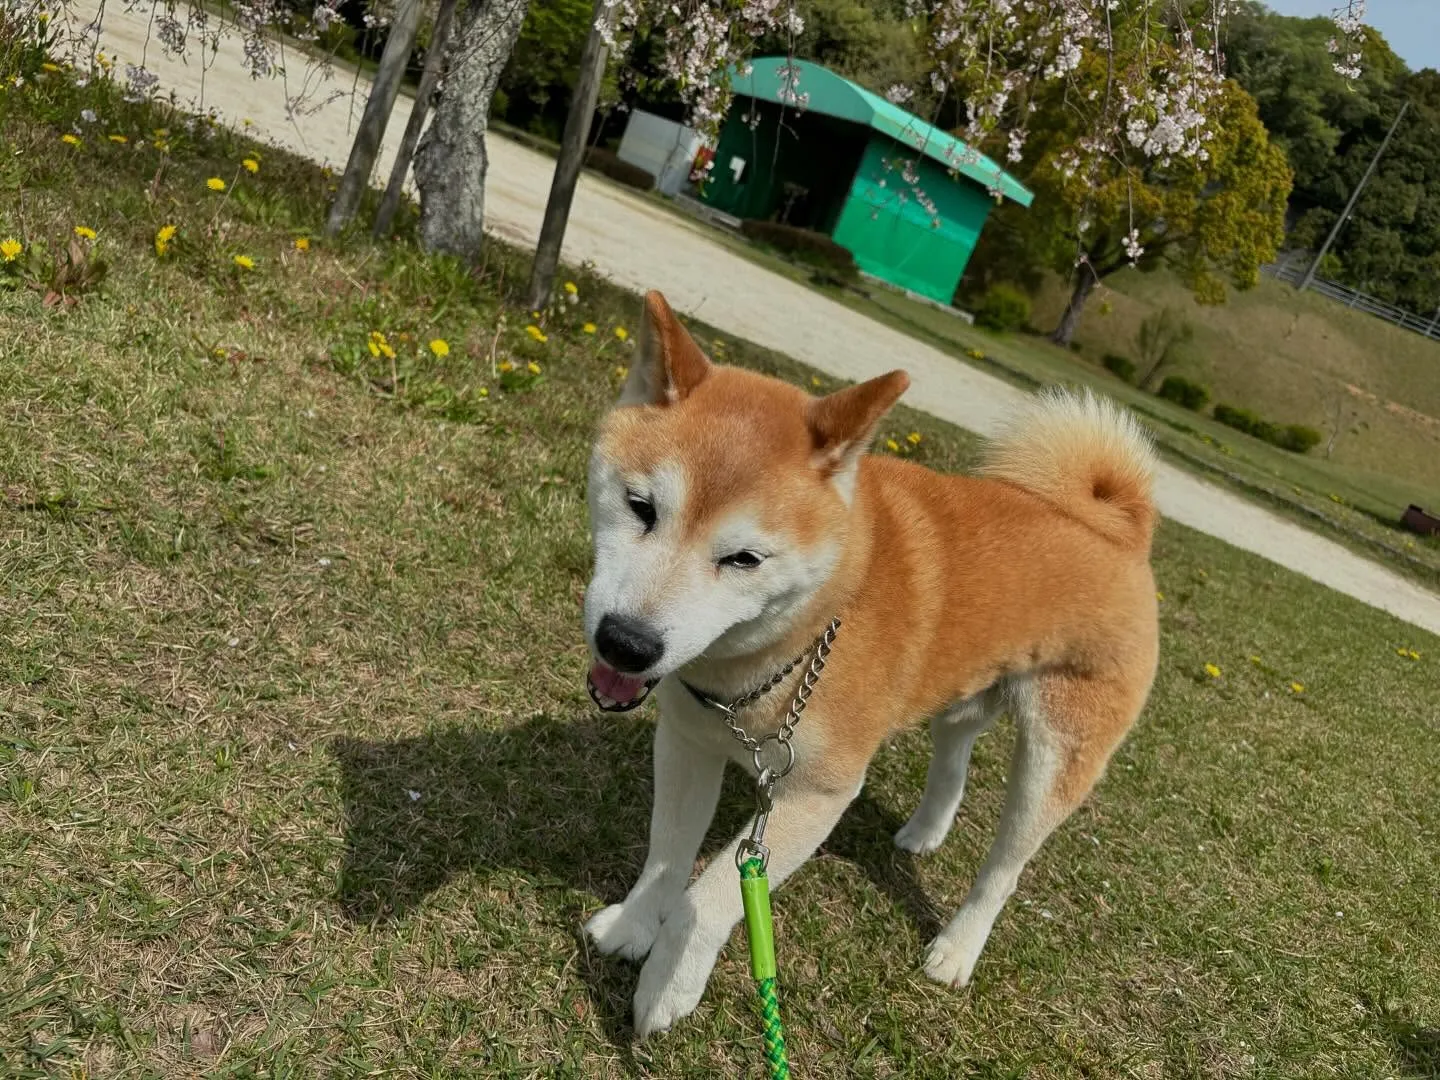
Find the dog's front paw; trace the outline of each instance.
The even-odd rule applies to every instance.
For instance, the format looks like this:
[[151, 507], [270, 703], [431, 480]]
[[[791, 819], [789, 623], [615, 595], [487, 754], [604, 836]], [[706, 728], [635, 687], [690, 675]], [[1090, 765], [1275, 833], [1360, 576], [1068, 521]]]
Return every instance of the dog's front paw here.
[[631, 905], [622, 903], [608, 906], [597, 913], [586, 923], [585, 930], [601, 952], [607, 955], [617, 954], [632, 961], [639, 961], [649, 953], [657, 935], [660, 923], [658, 915], [630, 911]]
[[702, 945], [683, 929], [674, 927], [668, 920], [641, 972], [634, 999], [634, 1024], [637, 1035], [642, 1039], [657, 1032], [668, 1031], [674, 1023], [691, 1014], [699, 1004], [715, 960], [716, 951]]
[[659, 980], [647, 980], [646, 973], [650, 965], [643, 969], [633, 1002], [635, 1031], [641, 1040], [657, 1032], [668, 1032], [674, 1023], [691, 1014], [697, 1007], [703, 994], [705, 984], [702, 980], [696, 985], [687, 985], [683, 979], [671, 978], [658, 985]]
[[940, 847], [947, 835], [948, 828], [937, 828], [931, 821], [922, 819], [918, 813], [896, 832], [893, 839], [897, 848], [919, 855], [931, 853]]
[[927, 976], [938, 983], [959, 987], [965, 987], [970, 981], [980, 950], [971, 948], [967, 943], [953, 939], [943, 934], [930, 943], [924, 969]]

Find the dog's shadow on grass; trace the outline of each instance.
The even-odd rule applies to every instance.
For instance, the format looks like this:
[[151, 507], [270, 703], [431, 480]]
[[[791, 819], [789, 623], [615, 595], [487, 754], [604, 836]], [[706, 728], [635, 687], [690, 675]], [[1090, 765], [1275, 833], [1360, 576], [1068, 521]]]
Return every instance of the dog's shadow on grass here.
[[[517, 871], [540, 885], [573, 889], [607, 903], [621, 900], [639, 872], [647, 847], [651, 797], [651, 724], [643, 719], [590, 716], [568, 722], [544, 715], [502, 732], [451, 728], [397, 741], [335, 740], [331, 748], [339, 768], [346, 823], [345, 848], [339, 900], [350, 920], [367, 923], [403, 917], [457, 874]], [[862, 792], [822, 849], [853, 862], [931, 937], [941, 924], [922, 892], [910, 857], [893, 849], [890, 837], [901, 822]], [[636, 967], [598, 955], [579, 933], [587, 903], [577, 898], [572, 920], [581, 971], [612, 1039], [627, 1038]], [[711, 853], [742, 826], [750, 809], [745, 784], [736, 769], [730, 771], [705, 851]]]

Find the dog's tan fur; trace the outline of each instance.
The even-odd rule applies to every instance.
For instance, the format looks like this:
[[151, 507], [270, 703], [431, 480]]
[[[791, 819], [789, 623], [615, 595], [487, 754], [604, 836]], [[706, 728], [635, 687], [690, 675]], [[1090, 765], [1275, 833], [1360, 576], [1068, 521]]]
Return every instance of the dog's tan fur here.
[[[931, 718], [948, 757], [935, 766], [910, 847], [931, 850], [953, 815], [971, 742], [1005, 705], [1017, 714], [1020, 730], [1007, 821], [966, 907], [931, 949], [929, 969], [933, 977], [964, 983], [1023, 862], [1089, 792], [1146, 701], [1157, 663], [1157, 608], [1149, 555], [1153, 524], [1148, 449], [1125, 414], [1093, 399], [1043, 399], [993, 442], [976, 477], [941, 475], [907, 461], [865, 454], [878, 422], [909, 385], [900, 371], [819, 399], [773, 379], [709, 363], [657, 293], [647, 296], [648, 335], [625, 401], [604, 419], [595, 451], [627, 475], [677, 465], [686, 480], [685, 534], [698, 545], [721, 516], [746, 507], [799, 550], [839, 547], [832, 573], [765, 648], [747, 655], [689, 660], [679, 674], [717, 693], [739, 693], [757, 684], [803, 649], [833, 614], [844, 623], [816, 694], [802, 720], [801, 766], [781, 784], [770, 843], [785, 844], [786, 812], [836, 817], [861, 786], [870, 759], [895, 730]], [[679, 905], [691, 938], [671, 942], [655, 979], [642, 978], [635, 1022], [642, 1033], [667, 1026], [698, 999], [692, 969], [710, 970], [703, 954], [739, 915], [712, 883], [704, 903], [726, 910], [712, 918], [699, 899], [640, 897], [645, 874], [630, 899], [598, 917], [591, 933], [631, 956], [645, 952]], [[725, 752], [698, 724], [721, 728], [720, 718], [683, 707], [670, 679], [661, 684], [662, 726], [684, 713], [679, 741], [698, 754]], [[793, 681], [744, 718], [749, 730], [775, 730]], [[779, 875], [802, 863], [834, 822], [809, 827]], [[644, 603], [663, 606], [667, 581], [655, 580]], [[722, 856], [711, 870], [733, 878], [735, 867]], [[656, 805], [656, 827], [677, 831]]]

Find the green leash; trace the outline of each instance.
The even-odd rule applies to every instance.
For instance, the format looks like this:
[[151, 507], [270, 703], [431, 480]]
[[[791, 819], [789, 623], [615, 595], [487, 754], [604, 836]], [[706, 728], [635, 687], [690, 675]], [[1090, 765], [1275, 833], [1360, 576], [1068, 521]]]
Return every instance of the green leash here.
[[742, 899], [750, 954], [752, 975], [756, 979], [764, 1031], [765, 1054], [771, 1080], [790, 1080], [790, 1070], [779, 1006], [769, 889], [764, 863], [760, 857], [749, 857], [740, 866]]
[[[775, 732], [752, 738], [738, 722], [738, 715], [774, 688], [806, 658], [804, 652], [757, 689], [727, 704], [684, 684], [703, 706], [719, 712], [731, 734], [753, 757], [756, 779], [756, 812], [749, 836], [740, 840], [735, 857], [739, 874], [752, 970], [760, 1000], [766, 1056], [770, 1080], [789, 1080], [791, 1076], [779, 1006], [768, 877], [766, 873], [769, 852], [762, 840], [771, 810], [775, 783], [793, 771], [797, 756], [792, 740], [796, 726], [819, 679], [841, 624], [835, 616], [811, 646], [811, 660], [804, 670], [788, 710]], [[764, 760], [770, 742], [785, 756], [778, 768], [766, 767]]]

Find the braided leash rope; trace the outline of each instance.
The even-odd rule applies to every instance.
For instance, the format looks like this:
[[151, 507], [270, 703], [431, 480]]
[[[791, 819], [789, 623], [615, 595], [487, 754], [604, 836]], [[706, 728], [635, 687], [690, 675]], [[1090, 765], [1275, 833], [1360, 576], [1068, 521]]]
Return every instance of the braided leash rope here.
[[779, 1007], [768, 880], [762, 859], [755, 857], [746, 860], [740, 867], [742, 896], [751, 961], [752, 976], [756, 979], [761, 1008], [766, 1059], [771, 1080], [790, 1080], [790, 1071]]
[[[797, 762], [793, 741], [796, 726], [822, 673], [841, 623], [835, 616], [807, 653], [802, 653], [755, 690], [727, 705], [691, 687], [691, 693], [704, 705], [720, 712], [730, 733], [753, 756], [756, 773], [756, 813], [748, 836], [740, 840], [736, 852], [752, 971], [760, 1001], [766, 1060], [771, 1080], [789, 1080], [791, 1076], [779, 1006], [768, 877], [766, 871], [769, 852], [763, 841], [776, 783], [790, 773]], [[775, 732], [754, 738], [738, 723], [738, 714], [775, 689], [807, 656], [811, 656], [789, 707]], [[766, 748], [772, 742], [786, 755], [778, 768], [764, 764]]]

